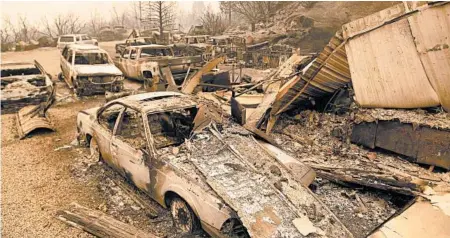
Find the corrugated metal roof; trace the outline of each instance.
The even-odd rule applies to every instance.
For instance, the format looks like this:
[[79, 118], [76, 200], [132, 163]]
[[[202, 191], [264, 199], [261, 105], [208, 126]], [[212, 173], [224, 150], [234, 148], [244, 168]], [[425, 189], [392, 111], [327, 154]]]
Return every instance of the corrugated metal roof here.
[[400, 4], [349, 23], [343, 26], [344, 36], [347, 40], [346, 49], [357, 103], [363, 107], [398, 108], [418, 108], [442, 105], [446, 110], [450, 110], [450, 53], [448, 47], [450, 43], [450, 11], [448, 2], [442, 3], [431, 3], [417, 7], [410, 3]]
[[450, 4], [445, 4], [445, 5], [428, 9], [408, 17], [408, 21], [410, 25], [412, 33], [414, 37], [415, 44], [423, 66], [430, 82], [437, 94], [440, 102], [446, 111], [450, 111], [450, 34]]
[[343, 37], [341, 32], [337, 32], [335, 36], [331, 38], [330, 42], [328, 44], [319, 55], [304, 71], [304, 74], [300, 76], [296, 76], [286, 83], [282, 87], [277, 95], [276, 100], [273, 104], [271, 114], [274, 115], [281, 113], [309, 98], [313, 98], [322, 97], [328, 94], [332, 94], [334, 91], [343, 86], [350, 81], [350, 72], [344, 45]]
[[318, 98], [331, 94], [339, 88], [352, 81], [358, 103], [363, 107], [402, 108], [415, 108], [442, 105], [448, 112], [450, 108], [450, 4], [446, 2], [434, 2], [432, 3], [402, 3], [344, 25], [342, 33], [338, 32], [314, 61], [308, 66], [303, 75], [294, 77], [281, 87], [272, 106], [271, 116], [275, 116], [311, 98]]

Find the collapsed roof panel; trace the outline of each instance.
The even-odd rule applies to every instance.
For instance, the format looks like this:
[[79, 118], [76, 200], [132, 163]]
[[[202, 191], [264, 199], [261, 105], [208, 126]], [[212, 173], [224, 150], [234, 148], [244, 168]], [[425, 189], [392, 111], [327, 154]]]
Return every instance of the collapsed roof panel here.
[[272, 107], [271, 115], [276, 115], [291, 108], [291, 106], [299, 103], [311, 97], [321, 97], [325, 95], [333, 93], [337, 89], [343, 86], [350, 81], [350, 73], [345, 50], [343, 38], [341, 32], [338, 32], [314, 61], [305, 68], [303, 75], [294, 77], [281, 88]]
[[446, 3], [440, 4], [427, 5], [411, 10], [400, 4], [371, 15], [349, 23], [343, 26], [344, 36], [347, 42], [345, 47], [350, 67], [352, 81], [357, 102], [363, 107], [402, 108], [415, 108], [437, 106], [442, 104], [446, 109], [450, 109], [450, 84], [448, 80], [450, 73], [450, 62], [448, 58], [449, 32], [450, 19], [448, 15], [450, 5]]
[[450, 51], [449, 47], [450, 43], [450, 4], [444, 4], [446, 5], [427, 9], [408, 18], [408, 19], [418, 52], [423, 66], [430, 82], [437, 94], [441, 103], [446, 110], [450, 112]]

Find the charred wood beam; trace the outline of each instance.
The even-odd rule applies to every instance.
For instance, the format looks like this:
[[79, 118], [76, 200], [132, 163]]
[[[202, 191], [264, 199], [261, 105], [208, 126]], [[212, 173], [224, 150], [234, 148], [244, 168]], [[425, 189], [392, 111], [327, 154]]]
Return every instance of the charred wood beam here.
[[72, 206], [70, 210], [61, 210], [57, 212], [56, 217], [60, 220], [70, 225], [87, 232], [98, 237], [119, 238], [157, 238], [157, 236], [142, 231], [131, 225], [124, 223], [109, 216], [104, 213], [84, 207], [76, 203], [72, 203]]

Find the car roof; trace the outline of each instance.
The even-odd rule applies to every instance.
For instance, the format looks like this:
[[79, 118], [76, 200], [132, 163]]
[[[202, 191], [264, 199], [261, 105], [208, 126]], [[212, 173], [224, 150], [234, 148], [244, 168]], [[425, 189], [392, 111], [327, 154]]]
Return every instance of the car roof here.
[[206, 37], [210, 37], [210, 35], [188, 35], [183, 37], [188, 38], [195, 38]]
[[70, 44], [65, 47], [67, 47], [74, 50], [79, 51], [93, 51], [102, 52], [106, 52], [106, 51], [99, 47], [94, 45], [86, 44]]
[[68, 37], [73, 36], [71, 37], [76, 36], [88, 35], [86, 34], [68, 34], [64, 35], [60, 35], [59, 37]]
[[176, 92], [152, 92], [148, 93], [145, 93], [133, 95], [117, 99], [110, 103], [118, 102], [140, 111], [144, 113], [148, 113], [164, 111], [174, 109], [180, 108], [195, 107], [197, 104], [192, 98], [191, 96], [184, 94]]
[[130, 46], [128, 47], [135, 48], [170, 48], [170, 46], [164, 45], [154, 44], [150, 44], [148, 45], [142, 45]]
[[34, 61], [2, 61], [1, 64], [0, 63], [2, 69], [13, 69], [30, 68], [35, 68], [36, 66]]

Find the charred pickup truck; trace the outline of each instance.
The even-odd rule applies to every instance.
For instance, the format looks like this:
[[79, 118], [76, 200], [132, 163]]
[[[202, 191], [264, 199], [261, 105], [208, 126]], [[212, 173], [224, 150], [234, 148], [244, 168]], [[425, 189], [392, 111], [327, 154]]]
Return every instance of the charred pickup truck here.
[[78, 139], [80, 143], [89, 146], [92, 157], [105, 161], [109, 165], [164, 207], [169, 208], [173, 217], [175, 226], [184, 233], [192, 233], [201, 228], [214, 237], [305, 237], [313, 233], [312, 237], [353, 237], [341, 223], [312, 193], [306, 186], [311, 183], [316, 174], [312, 170], [273, 145], [256, 140], [251, 133], [221, 114], [215, 106], [207, 102], [197, 103], [192, 96], [174, 92], [154, 92], [129, 96], [112, 101], [101, 107], [81, 111], [77, 118]]
[[61, 72], [58, 77], [65, 80], [69, 87], [73, 89], [77, 96], [89, 95], [97, 93], [105, 93], [106, 91], [117, 92], [123, 89], [123, 74], [113, 63], [107, 52], [97, 46], [89, 45], [68, 45], [63, 50], [60, 57], [60, 62]]
[[121, 55], [115, 58], [114, 62], [119, 69], [123, 72], [126, 77], [138, 80], [144, 82], [144, 86], [148, 86], [152, 91], [156, 91], [161, 78], [162, 73], [161, 72], [162, 68], [169, 67], [175, 81], [177, 85], [181, 85], [187, 74], [192, 73], [195, 67], [198, 67], [203, 61], [201, 56], [194, 56], [176, 57], [173, 52], [172, 47], [168, 46], [152, 44], [153, 45], [127, 46]]
[[22, 108], [29, 105], [36, 105], [50, 100], [54, 88], [50, 76], [37, 61], [31, 62], [1, 62], [1, 113], [13, 113], [18, 111]]
[[150, 37], [138, 37], [134, 38], [126, 39], [124, 43], [119, 43], [115, 45], [115, 49], [117, 54], [121, 55], [123, 53], [127, 46], [131, 46], [146, 45], [155, 44], [155, 42], [154, 38]]

